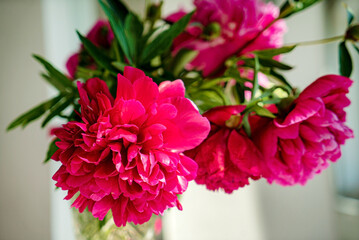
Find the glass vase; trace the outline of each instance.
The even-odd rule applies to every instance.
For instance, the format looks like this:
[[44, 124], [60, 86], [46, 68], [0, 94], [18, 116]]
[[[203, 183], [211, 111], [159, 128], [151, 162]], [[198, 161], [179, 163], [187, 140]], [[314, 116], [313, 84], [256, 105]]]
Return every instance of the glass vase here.
[[73, 208], [73, 214], [76, 240], [143, 240], [162, 240], [162, 221], [161, 216], [153, 215], [150, 221], [140, 225], [136, 225], [132, 223], [127, 223], [127, 225], [123, 227], [117, 227], [114, 222], [111, 213], [109, 212], [103, 221], [97, 220], [99, 219], [93, 217], [91, 213], [86, 209], [83, 213], [79, 213], [78, 210]]

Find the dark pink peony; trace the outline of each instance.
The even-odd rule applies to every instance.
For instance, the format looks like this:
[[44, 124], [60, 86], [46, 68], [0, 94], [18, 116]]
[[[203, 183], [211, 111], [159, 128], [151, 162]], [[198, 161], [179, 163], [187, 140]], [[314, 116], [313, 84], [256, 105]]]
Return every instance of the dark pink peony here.
[[261, 155], [257, 148], [246, 134], [243, 129], [237, 129], [241, 121], [240, 113], [246, 108], [242, 104], [235, 106], [223, 106], [214, 108], [202, 115], [208, 118], [211, 124], [211, 130], [209, 135], [205, 141], [195, 149], [186, 152], [186, 155], [194, 159], [198, 165], [198, 170], [197, 177], [195, 181], [199, 184], [205, 184], [209, 190], [214, 190], [223, 189], [227, 194], [239, 188], [249, 184], [249, 178], [258, 179], [260, 175], [259, 163], [261, 159]]
[[[105, 49], [110, 49], [112, 40], [114, 39], [113, 33], [109, 23], [107, 20], [98, 20], [88, 33], [86, 37], [96, 46]], [[76, 71], [79, 64], [80, 64], [91, 69], [96, 69], [93, 59], [91, 57], [84, 53], [82, 45], [79, 52], [74, 54], [67, 60], [66, 65], [67, 70], [71, 78], [75, 78]]]
[[[263, 175], [270, 183], [275, 182], [282, 185], [304, 184], [316, 174], [319, 173], [329, 165], [329, 162], [335, 162], [341, 155], [340, 145], [344, 144], [345, 140], [354, 136], [352, 130], [345, 125], [345, 118], [346, 114], [343, 109], [350, 104], [350, 100], [346, 96], [348, 89], [351, 85], [352, 81], [345, 77], [333, 75], [327, 75], [318, 79], [304, 90], [299, 96], [284, 112], [284, 116], [271, 121], [260, 129], [254, 135], [255, 141], [262, 151], [264, 158]], [[283, 109], [279, 113], [283, 116]]]
[[87, 207], [94, 216], [102, 220], [111, 208], [116, 226], [124, 226], [128, 222], [141, 224], [149, 220], [152, 214], [161, 214], [168, 208], [175, 206], [182, 208], [176, 196], [187, 190], [188, 182], [196, 178], [197, 164], [191, 159], [183, 155], [182, 152], [193, 148], [200, 144], [209, 132], [209, 124], [207, 119], [201, 116], [191, 102], [184, 97], [185, 90], [182, 80], [164, 82], [158, 86], [140, 70], [126, 66], [123, 76], [118, 74], [117, 97], [113, 99], [105, 82], [96, 78], [90, 79], [85, 84], [77, 83], [80, 95], [81, 114], [82, 122], [69, 122], [53, 132], [61, 141], [57, 142], [59, 149], [53, 156], [54, 160], [61, 161], [62, 165], [53, 177], [56, 182], [56, 186], [68, 191], [67, 199], [71, 199], [77, 192], [79, 195], [73, 204], [81, 213]]
[[[260, 0], [194, 0], [196, 10], [186, 31], [178, 36], [175, 40], [173, 46], [173, 53], [176, 54], [181, 48], [197, 50], [199, 53], [195, 59], [185, 67], [189, 70], [202, 70], [204, 76], [210, 75], [223, 68], [225, 62], [231, 55], [242, 55], [251, 51], [255, 50], [280, 47], [283, 43], [283, 36], [286, 30], [286, 26], [283, 20], [278, 21], [266, 30], [252, 43], [247, 46], [246, 44], [256, 37], [257, 34], [271, 23], [279, 14], [279, 9], [272, 3], [265, 3]], [[166, 18], [169, 21], [174, 22], [178, 20], [186, 13], [182, 10]]]

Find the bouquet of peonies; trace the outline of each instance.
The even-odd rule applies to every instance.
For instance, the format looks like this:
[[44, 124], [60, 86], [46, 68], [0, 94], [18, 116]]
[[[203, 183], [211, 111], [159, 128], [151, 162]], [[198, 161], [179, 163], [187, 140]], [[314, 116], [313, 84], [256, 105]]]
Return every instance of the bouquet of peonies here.
[[179, 195], [185, 192], [190, 181], [205, 185], [210, 190], [223, 189], [227, 194], [260, 178], [282, 185], [303, 184], [341, 157], [341, 147], [347, 138], [353, 138], [353, 131], [345, 124], [346, 115], [344, 108], [351, 103], [346, 94], [353, 81], [348, 78], [352, 71], [352, 63], [347, 44], [351, 43], [359, 53], [356, 42], [359, 38], [359, 25], [353, 24], [353, 16], [348, 9], [348, 27], [342, 37], [324, 39], [318, 42], [340, 41], [339, 52], [340, 75], [321, 76], [303, 91], [293, 87], [282, 73], [293, 68], [280, 60], [282, 55], [292, 51], [301, 44], [283, 45], [283, 36], [286, 31], [285, 19], [315, 4], [319, 0], [288, 0], [279, 8], [272, 3], [259, 0], [194, 0], [195, 10], [188, 13], [182, 10], [165, 17], [161, 16], [162, 2], [147, 5], [146, 15], [141, 19], [119, 0], [98, 0], [108, 19], [98, 21], [86, 36], [77, 33], [83, 45], [66, 61], [67, 73], [63, 74], [40, 56], [34, 56], [45, 68], [42, 77], [58, 90], [58, 95], [22, 115], [9, 125], [8, 129], [23, 126], [44, 115], [43, 128], [54, 118], [60, 117], [66, 120], [65, 124], [50, 131], [53, 136], [45, 162], [50, 159], [61, 162], [61, 166], [53, 177], [57, 187], [68, 192], [66, 200], [74, 199], [72, 206], [82, 212], [87, 208], [95, 218], [102, 220], [111, 213], [110, 217], [119, 228], [127, 223], [142, 224], [150, 220], [153, 214], [162, 215], [167, 208], [176, 207], [181, 210]]

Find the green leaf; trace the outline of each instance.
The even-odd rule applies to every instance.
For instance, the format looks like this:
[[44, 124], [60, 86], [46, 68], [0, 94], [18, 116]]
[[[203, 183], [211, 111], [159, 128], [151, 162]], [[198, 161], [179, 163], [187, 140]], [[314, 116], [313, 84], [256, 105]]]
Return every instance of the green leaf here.
[[227, 69], [224, 74], [224, 76], [236, 79], [241, 79], [240, 72], [238, 70], [237, 64], [235, 64], [235, 65], [228, 68]]
[[265, 58], [261, 57], [260, 59], [259, 57], [259, 61], [262, 66], [272, 68], [277, 68], [283, 70], [289, 70], [293, 69], [293, 67], [286, 64], [282, 62], [280, 62], [270, 58]]
[[352, 45], [359, 55], [359, 50], [358, 46], [357, 46], [353, 43]]
[[249, 117], [249, 112], [246, 112], [243, 117], [242, 121], [243, 127], [246, 133], [250, 138], [251, 136], [251, 128], [248, 117]]
[[256, 114], [257, 115], [263, 117], [272, 118], [276, 118], [276, 116], [271, 112], [267, 109], [259, 106], [257, 104], [254, 108], [253, 106], [253, 110]]
[[135, 63], [138, 55], [138, 52], [142, 49], [139, 49], [142, 35], [143, 31], [143, 25], [136, 15], [132, 14], [134, 13], [129, 13], [126, 18], [125, 23], [125, 31], [128, 42], [129, 49], [132, 59], [133, 59]]
[[101, 0], [98, 1], [100, 5], [104, 11], [110, 23], [115, 36], [119, 44], [127, 59], [132, 66], [133, 62], [133, 59], [131, 58], [130, 49], [127, 38], [125, 32], [125, 23], [123, 20], [123, 16], [119, 13], [115, 11], [112, 9]]
[[232, 92], [234, 99], [235, 97], [236, 103], [241, 103], [245, 102], [245, 96], [244, 85], [242, 83], [238, 82], [237, 81], [234, 88], [232, 88]]
[[294, 100], [295, 102], [296, 97], [294, 96], [289, 96], [285, 98], [282, 98], [278, 104], [277, 105], [278, 110], [279, 114], [279, 115], [283, 115], [280, 113], [288, 113], [292, 108]]
[[54, 79], [52, 78], [48, 75], [44, 73], [41, 74], [41, 75], [44, 79], [58, 90], [61, 92], [64, 92], [68, 89], [65, 87], [60, 83]]
[[346, 8], [347, 18], [347, 22], [348, 26], [352, 23], [354, 19], [354, 15], [352, 11], [348, 6], [346, 3], [343, 3], [345, 10]]
[[277, 104], [281, 102], [281, 99], [279, 98], [272, 98], [274, 99], [271, 99], [267, 100], [261, 102], [264, 104]]
[[125, 67], [129, 65], [121, 62], [112, 62], [112, 64], [114, 67], [122, 72], [123, 72]]
[[140, 43], [143, 46], [145, 46], [150, 38], [156, 31], [160, 29], [160, 27], [157, 27], [152, 29], [143, 36], [142, 37]]
[[[290, 70], [294, 68], [282, 62], [277, 61], [271, 58], [263, 57], [259, 57], [259, 62], [261, 66], [261, 72], [265, 73], [266, 72], [270, 71], [270, 68], [275, 68], [283, 70]], [[244, 61], [245, 65], [251, 68], [254, 68], [255, 66], [255, 61], [253, 58], [241, 57], [237, 59]]]
[[50, 112], [47, 117], [43, 121], [41, 126], [42, 128], [46, 126], [48, 122], [56, 116], [60, 115], [62, 111], [68, 107], [74, 100], [74, 97], [71, 95], [69, 95], [63, 98], [53, 106], [50, 110]]
[[146, 14], [146, 19], [150, 20], [152, 24], [154, 24], [156, 20], [161, 19], [161, 15], [163, 3], [163, 1], [158, 2], [160, 3], [152, 3], [147, 7]]
[[58, 142], [61, 140], [57, 138], [53, 140], [50, 144], [47, 152], [46, 157], [43, 163], [47, 163], [51, 158], [55, 152], [59, 149], [56, 145], [56, 142]]
[[86, 68], [79, 66], [77, 68], [76, 76], [85, 80], [96, 77], [100, 77], [102, 76], [103, 72], [97, 69], [92, 69]]
[[202, 112], [206, 111], [214, 107], [223, 105], [227, 105], [229, 102], [226, 97], [223, 93], [221, 87], [215, 86], [217, 87], [207, 88], [189, 88], [186, 92], [189, 96], [192, 99]]
[[7, 127], [7, 131], [8, 131], [17, 127], [21, 125], [23, 127], [24, 127], [32, 121], [40, 117], [41, 116], [54, 105], [61, 99], [62, 99], [63, 95], [60, 94], [60, 95], [49, 100], [43, 103], [42, 103], [29, 111], [23, 114], [17, 118]]
[[116, 75], [117, 71], [112, 65], [111, 63], [112, 61], [108, 56], [103, 53], [103, 51], [93, 44], [90, 40], [83, 36], [77, 31], [77, 33], [79, 37], [85, 48], [93, 58], [97, 64], [108, 70], [112, 73]]
[[316, 3], [320, 2], [322, 0], [288, 0], [281, 6], [280, 13], [279, 19], [280, 18], [285, 18], [290, 16], [293, 14], [298, 13], [311, 6]]
[[274, 91], [277, 91], [275, 90], [280, 89], [287, 93], [289, 95], [290, 95], [292, 91], [291, 90], [287, 85], [279, 86], [280, 85], [276, 85], [272, 87], [272, 88], [264, 90], [260, 97], [258, 97], [262, 99], [267, 97], [273, 95]]
[[292, 90], [293, 89], [292, 85], [288, 82], [284, 76], [272, 69], [271, 69], [269, 74], [267, 74], [267, 76], [272, 77], [273, 77], [282, 83], [287, 86]]
[[34, 54], [33, 57], [43, 65], [48, 72], [48, 76], [52, 79], [53, 83], [49, 82], [57, 88], [56, 86], [63, 86], [59, 88], [61, 88], [65, 89], [66, 88], [74, 88], [73, 83], [73, 82], [58, 70], [49, 63], [43, 58], [41, 56], [37, 55]]
[[160, 55], [168, 50], [172, 44], [173, 40], [181, 33], [182, 33], [188, 24], [194, 12], [191, 12], [183, 17], [178, 21], [176, 22], [168, 29], [159, 34], [153, 41], [146, 46], [142, 53], [140, 60], [141, 63], [146, 63], [150, 62], [153, 58]]
[[190, 62], [198, 55], [198, 51], [196, 51], [188, 49], [181, 49], [176, 55], [174, 58], [170, 58], [172, 59], [167, 63], [166, 69], [167, 69], [172, 72], [174, 76], [179, 76], [179, 75], [185, 68], [186, 64]]
[[113, 58], [117, 60], [115, 61], [125, 61], [124, 53], [123, 52], [119, 45], [120, 44], [116, 41], [112, 41], [111, 47], [110, 50], [110, 58]]
[[124, 23], [127, 15], [129, 12], [129, 11], [125, 4], [123, 4], [121, 0], [107, 0], [108, 3], [111, 8], [113, 13]]
[[290, 46], [286, 46], [279, 48], [275, 48], [260, 50], [253, 51], [253, 53], [259, 56], [260, 57], [273, 58], [273, 57], [281, 54], [288, 53], [295, 49], [298, 46], [296, 45], [288, 45]]
[[251, 94], [251, 97], [252, 99], [255, 98], [256, 92], [258, 91], [259, 87], [258, 79], [258, 75], [260, 67], [260, 64], [259, 59], [257, 55], [255, 55], [254, 58], [254, 71], [253, 82], [253, 86]]
[[339, 66], [340, 66], [339, 70], [341, 75], [343, 76], [350, 77], [350, 76], [352, 72], [353, 65], [352, 64], [352, 60], [349, 52], [344, 41], [339, 44]]

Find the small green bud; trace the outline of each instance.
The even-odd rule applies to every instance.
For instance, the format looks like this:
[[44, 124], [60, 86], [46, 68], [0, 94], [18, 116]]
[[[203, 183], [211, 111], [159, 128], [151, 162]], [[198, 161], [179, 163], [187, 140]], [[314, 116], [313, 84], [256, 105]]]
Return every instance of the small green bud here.
[[284, 98], [280, 101], [278, 105], [277, 105], [280, 117], [281, 116], [286, 116], [291, 110], [293, 106], [293, 103], [295, 99], [295, 97], [291, 96], [290, 97]]
[[221, 28], [220, 24], [216, 22], [213, 22], [204, 27], [202, 35], [202, 37], [208, 40], [212, 40], [220, 36], [221, 34]]
[[226, 127], [231, 128], [237, 128], [239, 125], [241, 121], [241, 115], [239, 114], [237, 115], [232, 115], [225, 123]]
[[346, 40], [359, 41], [359, 25], [355, 25], [353, 26], [352, 26], [346, 31], [345, 38]]
[[161, 14], [162, 6], [163, 2], [162, 1], [159, 3], [154, 3], [148, 6], [147, 10], [147, 14], [146, 15], [148, 20], [155, 21], [161, 18]]

